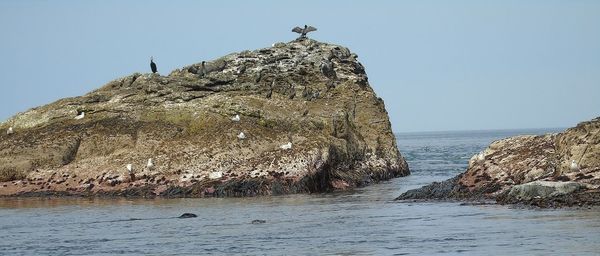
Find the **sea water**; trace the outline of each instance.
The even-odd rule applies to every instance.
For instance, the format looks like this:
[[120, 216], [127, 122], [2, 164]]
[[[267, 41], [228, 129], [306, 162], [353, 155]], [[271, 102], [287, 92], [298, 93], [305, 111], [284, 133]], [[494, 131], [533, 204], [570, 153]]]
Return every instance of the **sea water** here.
[[[600, 210], [596, 208], [542, 209], [512, 206], [463, 204], [459, 202], [399, 202], [392, 200], [406, 190], [452, 177], [465, 170], [470, 157], [484, 148], [493, 140], [520, 134], [540, 134], [556, 130], [526, 130], [411, 133], [397, 135], [399, 148], [409, 164], [412, 175], [348, 192], [322, 194], [243, 198], [169, 199], [106, 199], [42, 198], [0, 199], [0, 255], [117, 255], [121, 254], [168, 255], [437, 255], [596, 255], [600, 254]], [[198, 218], [182, 219], [174, 218], [186, 212], [195, 213]], [[266, 220], [261, 224], [251, 224], [255, 219]]]

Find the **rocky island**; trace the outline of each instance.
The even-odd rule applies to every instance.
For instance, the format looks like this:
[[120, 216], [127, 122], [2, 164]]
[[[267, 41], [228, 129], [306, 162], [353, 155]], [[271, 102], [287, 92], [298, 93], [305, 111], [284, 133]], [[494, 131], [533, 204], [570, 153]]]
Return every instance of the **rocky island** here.
[[231, 54], [212, 61], [203, 62], [178, 69], [166, 76], [136, 73], [113, 81], [81, 97], [67, 98], [20, 113], [0, 124], [0, 151], [0, 196], [75, 195], [194, 197], [219, 196], [246, 196], [322, 192], [348, 189], [409, 174], [408, 166], [398, 150], [384, 104], [370, 86], [363, 66], [348, 48], [303, 38], [287, 43], [277, 43], [268, 48]]
[[458, 176], [442, 182], [436, 182], [418, 189], [408, 191], [397, 198], [398, 200], [425, 199], [493, 200], [502, 204], [523, 204], [544, 207], [583, 206], [600, 205], [600, 117], [589, 121], [581, 123], [560, 133], [537, 136], [517, 136], [496, 141], [484, 150], [471, 158], [467, 170]]

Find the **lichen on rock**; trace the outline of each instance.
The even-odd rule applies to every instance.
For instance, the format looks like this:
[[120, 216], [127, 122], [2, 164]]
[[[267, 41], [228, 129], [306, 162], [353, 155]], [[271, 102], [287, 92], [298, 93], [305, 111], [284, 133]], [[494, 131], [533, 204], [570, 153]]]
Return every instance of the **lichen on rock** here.
[[[258, 50], [230, 54], [219, 59], [180, 68], [165, 76], [138, 73], [112, 81], [98, 89], [80, 97], [68, 98], [18, 114], [0, 124], [1, 129], [14, 128], [14, 134], [0, 135], [0, 195], [26, 195], [49, 194], [157, 196], [242, 196], [331, 191], [350, 188], [409, 174], [408, 167], [398, 149], [384, 105], [371, 88], [364, 68], [346, 47], [303, 39]], [[125, 167], [129, 164], [136, 170], [132, 176]], [[294, 146], [285, 151], [279, 147], [287, 143]], [[145, 165], [149, 158], [153, 159], [152, 169]], [[79, 120], [74, 117], [83, 111], [86, 115]], [[239, 121], [231, 120], [236, 114], [241, 117]], [[244, 140], [238, 137], [243, 132]]]

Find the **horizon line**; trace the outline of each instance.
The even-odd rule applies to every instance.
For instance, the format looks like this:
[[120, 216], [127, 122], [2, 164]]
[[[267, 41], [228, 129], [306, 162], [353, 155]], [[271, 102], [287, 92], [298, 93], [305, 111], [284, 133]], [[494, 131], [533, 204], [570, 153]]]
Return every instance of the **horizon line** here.
[[468, 129], [460, 130], [462, 129], [440, 130], [434, 130], [412, 131], [393, 131], [394, 134], [405, 134], [426, 133], [440, 133], [463, 132], [480, 132], [501, 131], [505, 131], [528, 130], [558, 130], [563, 131], [571, 127], [537, 127], [535, 128], [500, 128], [478, 129]]

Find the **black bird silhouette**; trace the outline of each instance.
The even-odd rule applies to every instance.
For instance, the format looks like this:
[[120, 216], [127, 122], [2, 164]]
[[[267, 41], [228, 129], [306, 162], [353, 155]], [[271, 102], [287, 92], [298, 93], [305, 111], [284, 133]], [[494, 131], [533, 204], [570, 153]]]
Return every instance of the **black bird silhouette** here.
[[156, 73], [157, 71], [157, 67], [155, 63], [153, 61], [153, 57], [151, 57], [151, 59], [150, 66], [153, 73]]
[[201, 64], [200, 71], [199, 69], [199, 74], [201, 77], [207, 74], [208, 73], [207, 71], [206, 64], [205, 66], [206, 61], [202, 61]]
[[306, 38], [306, 34], [310, 32], [318, 30], [315, 27], [304, 25], [304, 28], [296, 27], [292, 29], [292, 32], [295, 32], [301, 34], [299, 38]]

